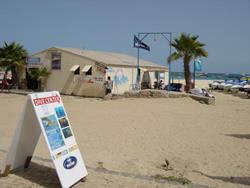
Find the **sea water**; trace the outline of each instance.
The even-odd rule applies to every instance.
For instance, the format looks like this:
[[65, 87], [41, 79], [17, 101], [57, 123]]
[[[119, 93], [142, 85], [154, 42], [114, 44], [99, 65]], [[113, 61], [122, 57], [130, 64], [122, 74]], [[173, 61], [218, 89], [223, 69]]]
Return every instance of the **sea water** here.
[[[196, 73], [195, 75], [195, 79], [200, 80], [239, 80], [243, 77], [247, 75], [243, 74], [245, 75], [240, 74], [236, 74], [230, 73], [231, 74], [221, 73]], [[176, 80], [180, 79], [184, 79], [184, 73], [182, 72], [172, 72], [172, 76], [171, 76], [173, 80], [178, 79]], [[193, 72], [192, 74], [192, 79], [193, 77]], [[248, 75], [250, 75], [249, 73]]]

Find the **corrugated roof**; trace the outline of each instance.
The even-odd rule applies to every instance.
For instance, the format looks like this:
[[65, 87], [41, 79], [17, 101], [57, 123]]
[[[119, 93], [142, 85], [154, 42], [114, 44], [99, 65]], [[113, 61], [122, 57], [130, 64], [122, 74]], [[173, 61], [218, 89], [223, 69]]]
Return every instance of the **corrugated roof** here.
[[[136, 67], [137, 65], [137, 58], [124, 54], [110, 52], [106, 52], [94, 51], [84, 49], [72, 48], [68, 48], [55, 46], [49, 49], [56, 49], [64, 51], [81, 56], [86, 58], [91, 59], [100, 63], [104, 64], [106, 66], [123, 66]], [[152, 68], [156, 69], [167, 70], [167, 68], [165, 66], [159, 65], [155, 63], [141, 59], [140, 60], [140, 67], [147, 68]]]

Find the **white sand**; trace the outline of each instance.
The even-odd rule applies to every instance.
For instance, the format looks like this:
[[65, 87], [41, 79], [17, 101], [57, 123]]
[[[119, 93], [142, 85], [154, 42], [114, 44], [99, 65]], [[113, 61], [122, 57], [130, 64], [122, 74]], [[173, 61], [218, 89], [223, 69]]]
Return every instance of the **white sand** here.
[[[216, 97], [216, 105], [201, 104], [189, 98], [165, 99], [123, 99], [108, 101], [94, 99], [64, 96], [63, 100], [81, 151], [86, 162], [89, 173], [87, 182], [77, 184], [76, 187], [90, 188], [109, 187], [113, 188], [122, 187], [139, 187], [143, 188], [160, 187], [183, 187], [179, 184], [163, 181], [156, 181], [152, 177], [158, 174], [165, 176], [183, 176], [191, 180], [194, 185], [198, 184], [213, 187], [250, 187], [250, 181], [250, 100], [219, 93], [214, 93]], [[45, 142], [41, 136], [35, 152], [33, 162], [28, 170], [19, 170], [4, 178], [0, 178], [0, 187], [58, 187], [59, 185]], [[7, 94], [0, 94], [0, 162], [2, 162], [7, 151], [26, 96]], [[161, 168], [165, 158], [168, 159], [173, 170], [167, 171]], [[103, 166], [106, 170], [99, 168]]]

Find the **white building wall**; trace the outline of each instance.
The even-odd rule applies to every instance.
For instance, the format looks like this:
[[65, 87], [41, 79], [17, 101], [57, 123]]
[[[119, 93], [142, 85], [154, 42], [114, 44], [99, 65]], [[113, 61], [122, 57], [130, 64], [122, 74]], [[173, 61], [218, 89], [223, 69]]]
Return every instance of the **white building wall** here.
[[112, 66], [114, 67], [109, 67], [107, 71], [106, 72], [106, 79], [109, 75], [113, 81], [113, 88], [112, 93], [117, 94], [122, 94], [126, 91], [128, 91], [132, 89], [132, 84], [135, 83], [136, 77], [136, 68], [122, 67], [116, 67]]
[[[109, 75], [113, 81], [113, 88], [112, 93], [117, 94], [122, 94], [126, 91], [131, 91], [136, 82], [137, 72], [137, 68], [123, 67], [118, 67], [110, 66], [108, 70], [106, 72], [106, 80]], [[155, 72], [149, 72], [150, 77], [151, 81], [151, 87], [152, 89], [154, 84], [155, 78]], [[168, 78], [168, 73], [166, 72], [162, 72], [164, 76], [162, 79], [164, 84], [167, 84]], [[144, 71], [142, 69], [141, 71], [141, 81], [143, 76]]]
[[[40, 60], [47, 69], [51, 72], [45, 84], [45, 90], [56, 90], [63, 94], [72, 94], [84, 96], [103, 97], [105, 94], [105, 89], [104, 85], [105, 79], [105, 72], [100, 71], [100, 68], [97, 67], [94, 61], [72, 54], [64, 52], [61, 52], [61, 69], [59, 70], [51, 69], [51, 51], [45, 51], [34, 56], [40, 57]], [[81, 71], [85, 65], [92, 65], [92, 75], [86, 75]], [[80, 75], [74, 75], [74, 72], [69, 70], [75, 65], [80, 65]]]
[[[133, 86], [136, 82], [137, 70], [135, 67], [114, 66], [110, 66], [108, 70], [105, 71], [97, 65], [95, 61], [73, 54], [55, 49], [57, 51], [61, 51], [61, 69], [57, 70], [51, 69], [51, 49], [34, 55], [36, 57], [40, 57], [40, 60], [47, 69], [51, 72], [45, 84], [45, 89], [49, 91], [52, 90], [56, 90], [63, 94], [71, 94], [83, 96], [103, 97], [106, 90], [104, 84], [109, 75], [113, 81], [113, 88], [112, 93], [117, 94], [122, 94], [126, 91], [132, 90]], [[80, 70], [82, 70], [85, 65], [92, 65], [92, 75], [90, 76], [86, 75], [82, 72], [80, 72], [80, 75], [74, 75], [74, 73], [69, 70], [75, 65], [80, 65]], [[155, 80], [155, 72], [149, 72], [152, 88]], [[166, 72], [164, 73], [165, 77], [165, 84], [167, 84], [168, 78], [168, 73]], [[144, 72], [142, 68], [141, 73], [141, 81]]]

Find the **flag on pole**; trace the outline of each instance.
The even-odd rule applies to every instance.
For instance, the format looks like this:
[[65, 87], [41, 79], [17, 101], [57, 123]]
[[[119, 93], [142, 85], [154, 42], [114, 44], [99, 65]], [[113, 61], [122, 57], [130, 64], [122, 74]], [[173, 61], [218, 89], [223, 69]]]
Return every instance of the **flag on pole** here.
[[194, 61], [195, 71], [202, 71], [202, 62], [200, 58], [196, 58]]
[[134, 47], [137, 48], [141, 48], [145, 50], [150, 51], [150, 47], [146, 44], [144, 43], [140, 40], [134, 35]]

